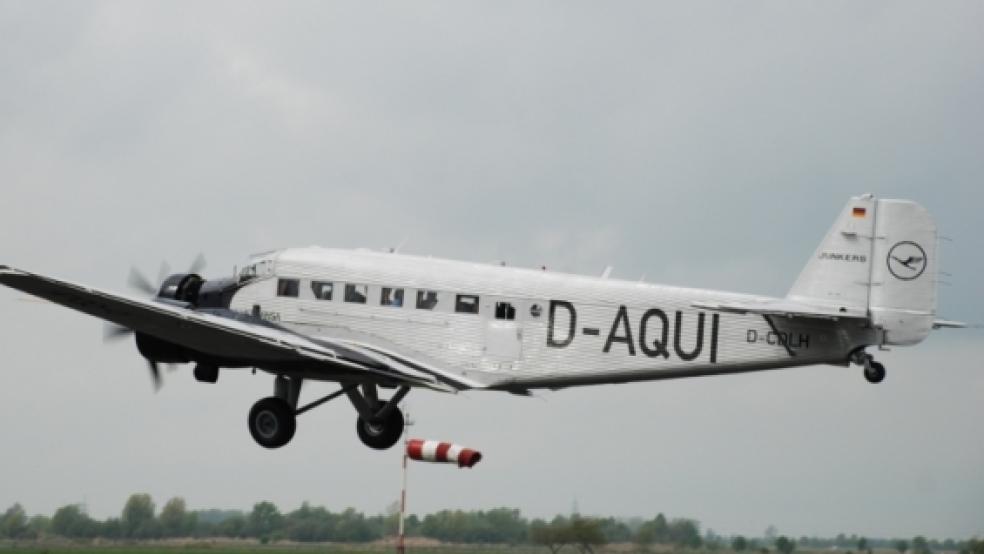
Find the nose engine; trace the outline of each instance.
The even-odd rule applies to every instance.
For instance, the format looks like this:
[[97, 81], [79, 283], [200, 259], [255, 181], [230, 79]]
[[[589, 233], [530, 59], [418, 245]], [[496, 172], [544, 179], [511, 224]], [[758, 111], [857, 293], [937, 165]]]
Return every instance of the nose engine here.
[[172, 274], [164, 280], [157, 294], [157, 298], [189, 304], [197, 308], [228, 308], [231, 302], [232, 297], [239, 287], [235, 279], [225, 278], [206, 280], [194, 273]]
[[[158, 301], [177, 304], [194, 309], [203, 308], [229, 308], [233, 296], [239, 287], [236, 279], [224, 278], [207, 281], [198, 274], [206, 266], [204, 256], [199, 255], [186, 272], [168, 275], [168, 263], [162, 263], [159, 280], [161, 286], [155, 287], [149, 279], [135, 267], [131, 269], [128, 279], [130, 286], [154, 297]], [[158, 364], [173, 364], [199, 362], [194, 375], [201, 381], [216, 382], [218, 367], [212, 362], [202, 364], [199, 354], [178, 344], [141, 332], [136, 332], [132, 329], [115, 325], [107, 325], [104, 340], [116, 340], [133, 335], [138, 351], [146, 360], [156, 388], [160, 386], [161, 380]]]
[[181, 273], [171, 275], [165, 278], [157, 294], [158, 298], [197, 305], [198, 295], [203, 285], [206, 281], [201, 277], [194, 273]]
[[[164, 279], [156, 295], [158, 300], [180, 303], [195, 308], [228, 308], [238, 287], [236, 279], [223, 278], [211, 280], [206, 280], [196, 273], [179, 273], [170, 275]], [[183, 347], [155, 337], [137, 332], [135, 337], [138, 349], [142, 356], [152, 363], [187, 363], [196, 360], [195, 353]]]

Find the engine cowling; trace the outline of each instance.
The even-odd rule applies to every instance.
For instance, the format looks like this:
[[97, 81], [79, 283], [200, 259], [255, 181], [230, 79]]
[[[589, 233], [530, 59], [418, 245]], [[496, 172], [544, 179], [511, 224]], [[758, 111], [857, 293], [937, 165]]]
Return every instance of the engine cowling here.
[[202, 308], [229, 308], [234, 294], [239, 290], [240, 286], [237, 280], [228, 278], [221, 278], [204, 281], [199, 287], [195, 305]]
[[193, 273], [186, 273], [182, 274], [174, 274], [167, 277], [162, 283], [157, 296], [159, 298], [194, 304], [197, 303], [198, 294], [205, 281], [201, 276]]
[[206, 280], [194, 273], [173, 274], [166, 278], [159, 289], [158, 298], [190, 304], [195, 307], [220, 308], [228, 308], [232, 297], [239, 288], [238, 282], [234, 279], [222, 279]]

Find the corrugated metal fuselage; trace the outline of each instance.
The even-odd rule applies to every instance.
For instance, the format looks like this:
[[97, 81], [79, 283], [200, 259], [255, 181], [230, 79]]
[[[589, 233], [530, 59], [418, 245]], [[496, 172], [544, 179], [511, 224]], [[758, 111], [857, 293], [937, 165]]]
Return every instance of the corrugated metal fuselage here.
[[[487, 387], [517, 390], [718, 374], [813, 364], [846, 364], [851, 351], [876, 342], [875, 332], [856, 319], [831, 320], [717, 313], [691, 307], [694, 302], [735, 302], [761, 300], [754, 296], [598, 278], [551, 272], [366, 251], [304, 248], [283, 250], [255, 258], [248, 263], [256, 275], [234, 295], [231, 308], [247, 313], [258, 309], [263, 316], [306, 335], [355, 341], [390, 351], [408, 359], [442, 369]], [[458, 295], [478, 296], [478, 313], [458, 313]], [[277, 295], [279, 279], [297, 279], [297, 297]], [[364, 304], [345, 300], [347, 284], [366, 296]], [[437, 304], [427, 309], [418, 306], [418, 294], [425, 300], [428, 291], [437, 292]], [[331, 283], [331, 299], [324, 298], [324, 285], [314, 283]], [[402, 298], [397, 303], [395, 289], [402, 289]]]

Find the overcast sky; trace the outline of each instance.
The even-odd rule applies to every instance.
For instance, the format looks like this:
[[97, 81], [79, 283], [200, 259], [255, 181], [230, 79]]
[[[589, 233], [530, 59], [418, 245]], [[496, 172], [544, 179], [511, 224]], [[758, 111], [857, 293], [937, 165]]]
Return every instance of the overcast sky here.
[[[980, 2], [695, 2], [663, 3], [505, 2], [247, 3], [1, 2], [0, 12], [0, 263], [122, 291], [131, 264], [154, 276], [162, 259], [179, 269], [203, 251], [210, 263], [206, 276], [225, 276], [251, 252], [292, 245], [386, 248], [406, 241], [406, 252], [598, 274], [610, 263], [617, 277], [782, 296], [849, 196], [863, 192], [918, 200], [936, 216], [944, 236], [941, 317], [984, 322], [984, 217], [984, 5]], [[816, 367], [760, 374], [569, 390], [527, 399], [500, 394], [415, 392], [408, 399], [416, 436], [458, 440], [487, 456], [474, 470], [415, 465], [410, 473], [410, 511], [510, 506], [536, 517], [568, 512], [575, 498], [584, 514], [692, 516], [719, 533], [761, 533], [770, 524], [787, 534], [965, 537], [984, 534], [984, 368], [981, 330], [938, 332], [920, 346], [878, 354], [890, 372], [881, 386], [868, 385], [857, 368]], [[0, 422], [0, 510], [19, 500], [34, 514], [84, 500], [95, 517], [116, 515], [130, 492], [149, 491], [159, 503], [179, 494], [193, 507], [247, 508], [265, 498], [291, 510], [303, 501], [380, 513], [399, 495], [400, 452], [371, 452], [356, 439], [352, 406], [338, 401], [305, 415], [290, 446], [269, 452], [254, 445], [244, 424], [249, 406], [272, 389], [270, 376], [227, 372], [215, 386], [195, 383], [188, 367], [165, 376], [165, 388], [155, 396], [143, 363], [132, 344], [103, 345], [101, 321], [0, 289]]]

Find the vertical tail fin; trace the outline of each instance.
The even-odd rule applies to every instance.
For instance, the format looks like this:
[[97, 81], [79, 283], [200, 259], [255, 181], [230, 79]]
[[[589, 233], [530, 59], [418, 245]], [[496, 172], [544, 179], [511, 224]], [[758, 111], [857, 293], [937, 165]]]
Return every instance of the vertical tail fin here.
[[867, 313], [871, 272], [872, 243], [877, 202], [872, 195], [864, 195], [850, 200], [815, 251], [788, 294], [789, 299], [810, 303], [820, 304], [854, 313]]
[[937, 230], [933, 219], [923, 207], [911, 201], [875, 199], [872, 195], [864, 195], [850, 200], [790, 290], [788, 296], [792, 300], [823, 305], [849, 312], [867, 312], [871, 325], [882, 330], [884, 344], [914, 344], [924, 339], [932, 329], [936, 310], [937, 266]]

